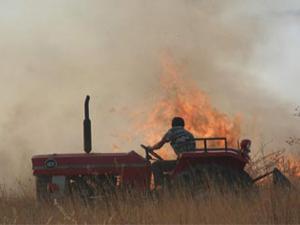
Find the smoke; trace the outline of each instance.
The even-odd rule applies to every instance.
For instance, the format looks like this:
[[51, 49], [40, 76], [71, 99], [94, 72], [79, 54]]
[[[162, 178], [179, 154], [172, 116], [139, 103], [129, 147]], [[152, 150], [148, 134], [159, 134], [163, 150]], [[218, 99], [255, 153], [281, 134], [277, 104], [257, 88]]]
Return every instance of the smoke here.
[[[160, 56], [163, 52], [168, 52], [173, 58], [186, 76], [191, 76], [198, 87], [209, 95], [214, 106], [220, 110], [232, 115], [240, 112], [243, 116], [243, 135], [257, 140], [261, 139], [271, 141], [277, 146], [289, 136], [297, 134], [299, 130], [295, 125], [297, 121], [292, 116], [293, 99], [282, 96], [268, 84], [272, 77], [264, 76], [280, 65], [269, 58], [277, 42], [273, 37], [286, 14], [277, 14], [283, 10], [290, 17], [299, 15], [288, 10], [296, 8], [297, 2], [291, 1], [290, 8], [279, 1], [239, 1], [235, 0], [217, 1], [174, 0], [152, 1], [131, 0], [127, 1], [90, 1], [70, 0], [20, 1], [2, 0], [0, 4], [1, 57], [0, 66], [0, 96], [1, 108], [0, 127], [1, 177], [8, 179], [29, 175], [30, 169], [30, 157], [34, 153], [82, 152], [82, 135], [83, 101], [86, 94], [91, 94], [91, 113], [94, 151], [103, 152], [112, 151], [114, 145], [121, 146], [122, 151], [138, 148], [139, 140], [130, 140], [130, 133], [134, 119], [129, 115], [142, 105], [150, 105], [159, 94]], [[126, 142], [119, 134], [128, 137]]]

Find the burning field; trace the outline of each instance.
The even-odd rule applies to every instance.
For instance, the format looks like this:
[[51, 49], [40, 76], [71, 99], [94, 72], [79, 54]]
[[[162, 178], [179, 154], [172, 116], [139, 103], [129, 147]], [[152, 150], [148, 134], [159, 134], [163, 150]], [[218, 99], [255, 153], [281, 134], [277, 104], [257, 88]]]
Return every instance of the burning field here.
[[[270, 172], [275, 167], [280, 169], [292, 182], [291, 188], [274, 188], [271, 180], [267, 177], [261, 180], [255, 189], [235, 191], [227, 189], [220, 190], [218, 186], [210, 186], [209, 190], [193, 193], [184, 187], [174, 190], [153, 190], [149, 193], [130, 191], [126, 190], [107, 195], [97, 196], [90, 201], [83, 200], [80, 195], [64, 199], [58, 198], [46, 203], [38, 202], [36, 196], [33, 179], [22, 180], [12, 188], [0, 185], [0, 224], [7, 224], [200, 224], [300, 224], [300, 164], [298, 158], [283, 151], [278, 151], [265, 153], [263, 149], [255, 149], [251, 155], [251, 160], [245, 170], [254, 178]], [[231, 116], [223, 113], [213, 106], [208, 95], [199, 89], [195, 83], [180, 70], [170, 55], [164, 54], [161, 60], [160, 90], [158, 95], [154, 95], [153, 105], [147, 105], [147, 113], [142, 112], [134, 115], [138, 122], [134, 124], [132, 135], [127, 140], [140, 136], [144, 142], [151, 143], [157, 142], [170, 126], [170, 121], [173, 116], [182, 116], [187, 122], [186, 127], [197, 137], [226, 137], [230, 148], [238, 148], [241, 137], [242, 114]], [[159, 153], [166, 159], [171, 159], [175, 157], [170, 147], [165, 146]], [[222, 143], [216, 141], [209, 147], [222, 147]], [[111, 148], [115, 151], [120, 151], [120, 147], [116, 144]], [[138, 121], [142, 113], [142, 122]]]
[[[277, 167], [289, 177], [292, 183], [292, 187], [287, 189], [283, 188], [274, 188], [270, 179], [266, 178], [258, 183], [257, 189], [245, 190], [238, 192], [227, 189], [219, 190], [219, 186], [211, 186], [208, 191], [193, 193], [183, 187], [174, 191], [160, 190], [149, 193], [144, 193], [132, 191], [122, 191], [109, 195], [98, 196], [89, 202], [84, 201], [79, 195], [64, 199], [53, 199], [47, 203], [37, 202], [33, 186], [34, 180], [22, 181], [12, 189], [2, 186], [0, 190], [0, 224], [7, 224], [200, 224], [300, 224], [300, 178], [299, 162], [297, 158], [286, 154], [282, 151], [272, 152], [265, 155], [263, 149], [257, 149], [252, 155], [252, 159], [246, 169], [253, 178], [257, 177]], [[162, 58], [162, 71], [160, 83], [163, 94], [156, 99], [150, 109], [143, 124], [137, 123], [134, 128], [146, 140], [150, 143], [156, 142], [170, 125], [169, 122], [173, 115], [184, 117], [188, 122], [186, 127], [198, 137], [207, 137], [222, 136], [227, 137], [229, 146], [236, 148], [241, 137], [241, 119], [239, 115], [232, 118], [214, 108], [207, 95], [203, 92], [189, 79], [183, 75], [170, 56], [166, 55]], [[159, 152], [166, 159], [172, 158], [171, 149], [166, 148]], [[221, 145], [217, 141], [214, 146]]]
[[[87, 202], [79, 195], [64, 199], [58, 198], [46, 203], [37, 202], [34, 186], [34, 180], [30, 179], [26, 181], [22, 180], [12, 188], [0, 185], [0, 224], [7, 224], [199, 224], [300, 224], [300, 164], [298, 158], [280, 151], [264, 153], [264, 149], [255, 149], [251, 155], [252, 159], [245, 170], [254, 178], [269, 172], [275, 167], [280, 169], [292, 181], [292, 187], [287, 189], [283, 188], [274, 188], [272, 182], [268, 177], [261, 180], [256, 188], [237, 192], [227, 189], [219, 190], [219, 186], [212, 186], [206, 191], [191, 192], [184, 187], [175, 191], [161, 190], [144, 193], [125, 190], [108, 195], [98, 196]], [[157, 142], [170, 126], [170, 121], [173, 116], [182, 116], [187, 122], [186, 127], [197, 137], [227, 137], [229, 147], [239, 148], [239, 142], [241, 138], [242, 114], [231, 116], [221, 112], [213, 106], [208, 95], [199, 89], [192, 79], [185, 75], [169, 54], [164, 54], [161, 59], [161, 69], [159, 95], [154, 95], [153, 105], [147, 105], [147, 113], [142, 112], [134, 115], [138, 122], [132, 127], [135, 131], [127, 140], [140, 136], [144, 142], [151, 143]], [[171, 159], [175, 157], [170, 147], [165, 146], [159, 153], [166, 159]], [[222, 143], [215, 141], [211, 147], [222, 147]], [[119, 145], [113, 144], [114, 151], [120, 151]], [[142, 122], [138, 121], [142, 114]]]

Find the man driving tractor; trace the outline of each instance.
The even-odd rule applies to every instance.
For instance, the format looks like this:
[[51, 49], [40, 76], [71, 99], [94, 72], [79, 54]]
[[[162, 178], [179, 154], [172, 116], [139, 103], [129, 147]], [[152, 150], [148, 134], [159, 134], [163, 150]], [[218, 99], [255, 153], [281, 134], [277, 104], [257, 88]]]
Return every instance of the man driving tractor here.
[[[174, 117], [172, 120], [172, 128], [168, 130], [168, 131], [162, 138], [159, 142], [152, 146], [147, 147], [150, 150], [157, 150], [161, 148], [166, 143], [170, 143], [177, 156], [184, 152], [195, 151], [196, 145], [193, 134], [192, 134], [184, 128], [185, 122], [183, 118], [179, 117]], [[174, 169], [178, 160], [158, 160], [152, 164], [152, 169], [154, 178], [155, 186], [161, 186], [163, 182], [163, 172], [170, 171]]]

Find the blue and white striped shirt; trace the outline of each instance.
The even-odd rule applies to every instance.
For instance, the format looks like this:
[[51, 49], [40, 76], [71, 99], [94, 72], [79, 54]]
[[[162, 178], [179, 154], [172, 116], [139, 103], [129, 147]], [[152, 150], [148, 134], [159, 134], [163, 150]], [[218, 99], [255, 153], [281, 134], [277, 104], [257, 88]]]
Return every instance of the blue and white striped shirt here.
[[178, 155], [181, 153], [186, 152], [195, 151], [196, 147], [196, 145], [193, 134], [192, 134], [188, 131], [184, 129], [184, 127], [179, 126], [171, 128], [165, 135], [164, 134], [163, 140], [170, 143], [176, 154]]

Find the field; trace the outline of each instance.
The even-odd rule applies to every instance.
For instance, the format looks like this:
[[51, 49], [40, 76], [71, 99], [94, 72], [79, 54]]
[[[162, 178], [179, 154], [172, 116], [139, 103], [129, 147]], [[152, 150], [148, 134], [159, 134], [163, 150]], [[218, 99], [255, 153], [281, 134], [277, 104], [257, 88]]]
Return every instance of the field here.
[[197, 195], [192, 195], [182, 191], [174, 193], [164, 193], [157, 197], [133, 194], [124, 194], [115, 196], [108, 199], [97, 199], [93, 207], [85, 206], [82, 201], [78, 200], [73, 201], [69, 200], [64, 202], [58, 201], [47, 204], [38, 204], [36, 201], [32, 181], [25, 184], [19, 184], [18, 191], [1, 188], [0, 199], [0, 223], [3, 224], [200, 224], [229, 224], [233, 223], [238, 224], [300, 224], [300, 206], [299, 181], [293, 181], [294, 189], [290, 191], [284, 190], [276, 190], [268, 185], [261, 187], [258, 192], [251, 193], [235, 194], [231, 192], [225, 193], [221, 193], [215, 190], [208, 193], [201, 193]]

